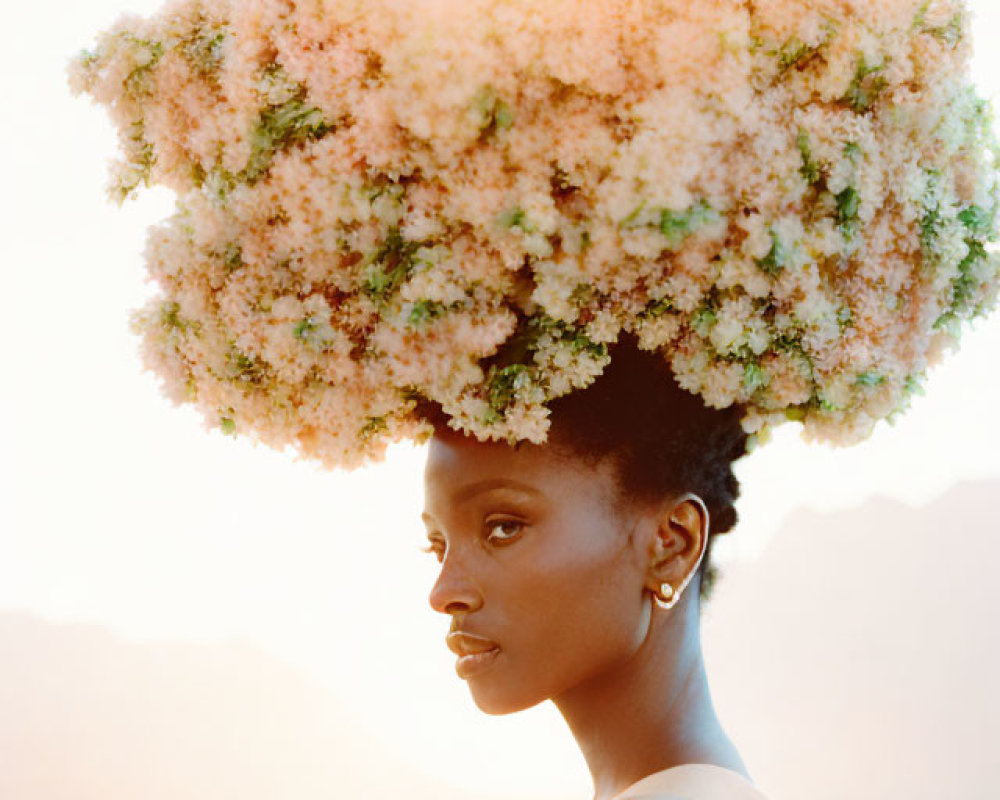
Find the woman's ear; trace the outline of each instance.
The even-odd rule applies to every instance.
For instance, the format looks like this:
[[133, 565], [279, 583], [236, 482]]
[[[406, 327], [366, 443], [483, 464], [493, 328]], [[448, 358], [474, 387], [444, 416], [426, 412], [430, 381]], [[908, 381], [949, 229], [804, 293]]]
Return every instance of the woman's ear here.
[[702, 499], [694, 492], [687, 492], [665, 504], [662, 508], [654, 541], [650, 574], [651, 590], [658, 591], [662, 582], [667, 582], [679, 592], [689, 582], [699, 567], [706, 548], [710, 527], [709, 513]]

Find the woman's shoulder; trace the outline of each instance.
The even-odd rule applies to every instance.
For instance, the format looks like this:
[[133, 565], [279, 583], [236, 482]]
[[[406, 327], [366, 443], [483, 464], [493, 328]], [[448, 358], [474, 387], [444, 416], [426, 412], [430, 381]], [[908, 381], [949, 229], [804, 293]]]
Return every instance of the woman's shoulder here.
[[749, 779], [738, 772], [711, 764], [683, 764], [647, 776], [629, 787], [613, 800], [768, 800]]

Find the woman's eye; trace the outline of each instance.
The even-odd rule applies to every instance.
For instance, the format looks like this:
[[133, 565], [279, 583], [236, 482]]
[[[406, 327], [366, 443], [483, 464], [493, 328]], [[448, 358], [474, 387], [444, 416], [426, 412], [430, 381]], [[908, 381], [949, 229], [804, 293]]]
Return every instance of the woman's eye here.
[[492, 533], [496, 531], [500, 532], [498, 535], [486, 537], [502, 542], [511, 540], [516, 538], [524, 526], [524, 523], [509, 519], [499, 519], [487, 522], [487, 530]]

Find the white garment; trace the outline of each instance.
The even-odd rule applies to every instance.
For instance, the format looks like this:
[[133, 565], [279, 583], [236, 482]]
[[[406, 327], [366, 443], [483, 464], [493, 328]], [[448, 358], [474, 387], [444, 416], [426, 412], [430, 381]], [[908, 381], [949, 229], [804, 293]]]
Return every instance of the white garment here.
[[683, 764], [650, 775], [629, 786], [613, 800], [767, 800], [748, 779], [739, 773], [716, 765], [706, 764]]

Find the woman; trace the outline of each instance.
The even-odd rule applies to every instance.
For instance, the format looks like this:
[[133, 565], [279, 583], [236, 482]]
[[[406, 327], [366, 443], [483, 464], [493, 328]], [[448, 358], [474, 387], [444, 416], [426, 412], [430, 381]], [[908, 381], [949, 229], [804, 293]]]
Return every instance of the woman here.
[[425, 469], [425, 518], [430, 546], [443, 566], [429, 597], [432, 608], [453, 618], [447, 644], [459, 657], [457, 668], [479, 708], [492, 715], [516, 712], [551, 698], [568, 723], [591, 770], [597, 800], [683, 796], [692, 800], [760, 798], [742, 759], [717, 718], [706, 677], [698, 619], [715, 574], [708, 557], [714, 536], [732, 529], [738, 516], [732, 506], [740, 490], [730, 464], [745, 453], [747, 435], [740, 426], [738, 409], [714, 410], [678, 387], [664, 360], [624, 339], [614, 347], [610, 366], [589, 388], [553, 401], [549, 441], [544, 444], [481, 442], [450, 429], [437, 408], [423, 412], [436, 424]]

